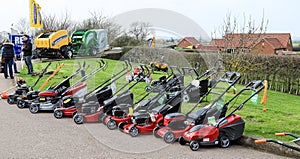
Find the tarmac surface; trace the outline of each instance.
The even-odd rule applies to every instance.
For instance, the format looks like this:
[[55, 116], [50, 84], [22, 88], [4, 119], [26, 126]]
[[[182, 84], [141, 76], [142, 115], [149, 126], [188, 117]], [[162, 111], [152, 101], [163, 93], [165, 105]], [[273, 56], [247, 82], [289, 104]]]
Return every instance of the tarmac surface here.
[[[28, 108], [20, 109], [15, 105], [9, 105], [4, 99], [0, 101], [0, 158], [177, 158], [186, 158], [190, 159], [194, 158], [217, 159], [231, 158], [234, 159], [240, 158], [245, 159], [287, 159], [287, 157], [280, 156], [255, 150], [250, 148], [234, 144], [228, 148], [224, 149], [217, 146], [207, 147], [201, 147], [198, 151], [194, 152], [190, 150], [189, 146], [182, 146], [177, 143], [166, 145], [162, 139], [157, 139], [152, 135], [141, 135], [134, 138], [117, 130], [108, 130], [105, 125], [97, 123], [93, 124], [76, 125], [71, 118], [55, 119], [52, 112], [47, 112], [32, 114], [29, 112]], [[14, 85], [13, 79], [4, 79], [3, 74], [0, 74], [0, 89], [4, 90]]]

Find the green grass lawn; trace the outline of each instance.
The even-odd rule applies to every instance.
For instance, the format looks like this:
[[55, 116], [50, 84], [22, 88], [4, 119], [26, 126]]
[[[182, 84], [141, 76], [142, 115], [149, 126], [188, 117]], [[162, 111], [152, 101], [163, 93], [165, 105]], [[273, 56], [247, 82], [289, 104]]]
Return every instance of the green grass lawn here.
[[[299, 123], [300, 115], [299, 96], [296, 96], [272, 91], [268, 91], [267, 111], [264, 113], [262, 104], [254, 104], [251, 102], [246, 103], [242, 110], [235, 113], [242, 116], [246, 123], [245, 134], [262, 138], [271, 138], [283, 141], [290, 141], [291, 138], [287, 137], [278, 137], [274, 136], [274, 132], [291, 132], [300, 135]], [[49, 82], [48, 86], [52, 83], [58, 83], [64, 79], [67, 76], [71, 75], [78, 67], [78, 62], [83, 63], [84, 60], [89, 66], [85, 73], [90, 72], [98, 66], [97, 59], [94, 58], [90, 59], [81, 59], [52, 62], [52, 64], [48, 70], [55, 70], [57, 66], [61, 63], [65, 65], [53, 79]], [[121, 70], [124, 62], [105, 59], [107, 66], [105, 70], [99, 72], [93, 77], [87, 80], [88, 88], [89, 90], [93, 90], [97, 85], [110, 78]], [[146, 85], [144, 81], [136, 85], [132, 90], [136, 102], [145, 93], [144, 89]], [[18, 77], [23, 77], [27, 81], [27, 85], [32, 85], [38, 77], [33, 77], [29, 75], [25, 75], [27, 71], [24, 67]], [[252, 93], [248, 92], [239, 97], [232, 107], [236, 107]], [[43, 68], [48, 64], [46, 63], [34, 63], [34, 70], [37, 72], [41, 72]], [[195, 103], [182, 103], [182, 111], [187, 112]], [[116, 82], [117, 88], [127, 83], [124, 76]], [[167, 73], [156, 72], [152, 76], [153, 79], [157, 79], [161, 76]], [[45, 79], [49, 77], [49, 75], [45, 75], [35, 88], [36, 89], [40, 87]], [[224, 98], [225, 101], [230, 99], [234, 95], [231, 93], [227, 93]], [[236, 87], [238, 91], [243, 88], [240, 84]], [[192, 79], [189, 76], [184, 82], [187, 83]], [[263, 93], [259, 94], [259, 102], [263, 94]], [[74, 82], [80, 77], [76, 77], [72, 82]], [[208, 102], [213, 98], [209, 96], [208, 98]], [[134, 67], [139, 66], [133, 63]], [[46, 86], [43, 90], [47, 90]], [[201, 105], [207, 104], [206, 102]]]

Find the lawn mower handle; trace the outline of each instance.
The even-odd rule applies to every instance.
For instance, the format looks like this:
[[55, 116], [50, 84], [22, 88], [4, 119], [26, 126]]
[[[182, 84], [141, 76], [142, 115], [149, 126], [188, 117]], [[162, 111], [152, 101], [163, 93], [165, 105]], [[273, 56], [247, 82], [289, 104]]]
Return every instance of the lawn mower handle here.
[[241, 77], [240, 73], [236, 72], [225, 72], [225, 75], [224, 73], [220, 80], [224, 82], [233, 83], [233, 82], [237, 82], [237, 79], [240, 79]]
[[172, 67], [174, 66], [169, 66], [169, 67], [171, 71], [171, 75], [174, 75], [174, 71]]
[[181, 75], [182, 73], [182, 71], [176, 66], [169, 66], [170, 69], [171, 67], [172, 72], [176, 69]]
[[262, 139], [260, 140], [255, 140], [254, 142], [255, 144], [259, 144], [268, 142], [272, 142], [283, 146], [294, 150], [300, 152], [300, 148], [298, 147], [293, 146], [280, 141], [269, 139]]
[[[155, 87], [154, 85], [154, 89], [152, 89], [139, 100], [133, 104], [135, 105], [141, 102], [142, 101], [153, 92], [155, 92], [153, 91], [157, 89], [155, 88], [159, 89], [160, 85], [164, 83], [163, 82], [168, 80], [172, 75], [170, 75], [172, 74], [168, 75], [164, 81], [160, 81], [160, 83], [158, 83]], [[163, 90], [168, 89], [166, 88], [162, 90], [160, 89], [159, 93], [154, 97], [158, 97], [159, 95], [160, 94], [164, 92]], [[147, 103], [148, 104], [150, 101]], [[148, 68], [147, 69], [148, 71]]]
[[106, 66], [106, 64], [102, 59], [101, 64], [99, 61], [99, 65], [101, 65], [96, 69], [93, 70], [93, 71], [88, 74], [84, 76], [80, 79], [74, 84], [73, 84], [72, 88], [76, 87], [79, 83], [83, 82], [90, 78], [90, 77], [94, 75], [101, 70]]
[[[220, 79], [218, 79], [216, 83], [204, 94], [190, 110], [187, 114], [190, 114], [203, 100], [217, 85], [218, 83], [223, 82], [227, 82], [229, 83], [229, 84], [229, 85], [225, 91], [219, 95], [217, 99], [214, 100], [211, 104], [212, 107], [219, 99], [221, 99], [224, 94], [233, 86], [234, 86], [241, 77], [241, 75], [239, 73], [235, 72], [225, 72]], [[205, 71], [209, 73], [209, 72], [213, 69], [209, 70]], [[234, 76], [235, 78], [233, 79], [232, 75], [236, 75]], [[226, 103], [225, 105], [224, 103], [224, 107], [226, 104], [228, 105], [228, 103]], [[231, 81], [230, 83], [229, 82], [229, 81]], [[207, 111], [209, 110], [208, 108]], [[229, 76], [230, 75], [232, 76]]]
[[253, 86], [250, 88], [253, 90], [257, 90], [258, 89], [259, 91], [260, 87], [264, 87], [264, 85], [263, 81], [259, 80], [255, 81], [252, 81], [252, 84], [251, 82], [249, 86]]
[[282, 133], [275, 133], [275, 136], [286, 136], [286, 133], [284, 132]]
[[258, 80], [256, 81], [252, 81], [250, 82], [240, 91], [226, 103], [227, 105], [231, 102], [237, 97], [245, 91], [249, 90], [253, 90], [256, 92], [254, 93], [237, 108], [241, 109], [242, 108], [238, 108], [241, 107], [247, 102], [255, 95], [259, 92], [264, 88], [264, 83], [262, 81]]
[[[250, 97], [249, 97], [236, 108], [230, 113], [225, 117], [219, 121], [218, 122], [217, 126], [218, 128], [220, 124], [229, 116], [233, 114], [238, 110], [241, 110], [243, 107], [245, 103], [246, 103], [254, 96], [264, 88], [264, 83], [263, 83], [260, 81], [252, 81], [250, 82], [240, 91], [234, 96], [225, 104], [223, 105], [229, 105], [230, 101], [231, 102], [244, 92], [244, 91], [249, 90], [253, 90], [254, 86], [256, 86], [260, 85], [259, 90], [255, 89], [255, 93], [252, 93]], [[259, 84], [260, 83], [262, 84]], [[250, 87], [251, 86], [253, 87]]]
[[260, 140], [255, 140], [254, 143], [256, 144], [260, 144], [268, 142], [267, 141], [267, 139], [258, 139]]
[[[172, 88], [169, 86], [164, 89], [160, 90], [158, 94], [155, 96], [154, 97], [155, 102], [152, 103], [154, 103], [160, 99], [164, 94], [164, 91], [165, 93], [167, 89]], [[174, 97], [166, 103], [162, 105], [165, 105], [173, 101], [173, 100], [185, 90], [188, 88], [186, 87], [180, 91], [181, 93], [179, 93]], [[152, 105], [146, 108], [148, 110], [154, 109], [152, 107]], [[177, 76], [174, 78], [179, 79], [180, 79], [181, 76]], [[162, 109], [165, 107], [163, 106], [161, 109]], [[147, 103], [148, 104], [150, 101]]]
[[297, 139], [300, 138], [300, 137], [292, 133], [287, 132], [283, 132], [281, 133], [275, 133], [275, 136], [287, 136], [285, 135], [291, 136]]
[[[95, 88], [95, 89], [84, 96], [87, 98], [88, 98], [92, 96], [101, 88], [101, 89], [106, 86], [108, 86], [120, 78], [127, 73], [128, 66], [130, 66], [132, 65], [127, 63], [130, 63], [128, 62], [130, 61], [126, 60], [123, 62], [125, 63], [125, 67], [120, 71], [117, 74], [116, 72], [116, 76], [112, 78], [108, 79]], [[129, 70], [130, 70], [133, 68], [131, 66], [130, 68]], [[125, 73], [122, 73], [123, 72]]]
[[[196, 80], [198, 80], [205, 76], [206, 76], [205, 79], [208, 79], [209, 78], [217, 72], [219, 71], [217, 70], [216, 69], [213, 73], [212, 71], [216, 68], [213, 67], [207, 70], [196, 78]], [[212, 74], [209, 74], [210, 73]]]
[[181, 68], [184, 75], [186, 74], [186, 71], [184, 70], [188, 70], [188, 72], [193, 71], [196, 75], [196, 77], [199, 77], [199, 73], [197, 72], [195, 68], [185, 67], [183, 67]]
[[43, 69], [41, 75], [40, 73], [39, 77], [35, 82], [31, 88], [33, 89], [37, 84], [39, 81], [43, 76], [46, 72], [48, 68], [51, 64], [51, 62], [49, 62], [47, 66]]
[[[128, 92], [130, 90], [139, 83], [141, 83], [139, 82], [143, 79], [141, 78], [139, 78], [139, 79], [135, 81], [135, 83], [131, 85], [128, 89], [123, 92], [124, 93]], [[119, 87], [119, 91], [118, 89], [114, 94], [117, 94], [127, 86], [133, 81], [135, 80], [132, 80], [130, 81], [124, 85], [120, 88]]]

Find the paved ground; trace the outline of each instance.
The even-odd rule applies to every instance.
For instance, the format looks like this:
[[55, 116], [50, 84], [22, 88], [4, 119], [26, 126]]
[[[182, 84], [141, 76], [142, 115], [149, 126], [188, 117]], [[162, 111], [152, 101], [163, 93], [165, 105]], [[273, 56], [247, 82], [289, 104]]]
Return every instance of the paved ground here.
[[[53, 117], [53, 113], [45, 113], [31, 114], [28, 109], [20, 109], [13, 105], [8, 105], [5, 99], [0, 101], [0, 158], [190, 158], [209, 158], [213, 159], [230, 158], [265, 159], [270, 158], [274, 159], [278, 158], [282, 159], [283, 157], [258, 151], [237, 145], [232, 145], [230, 148], [224, 149], [216, 147], [205, 147], [196, 152], [192, 152], [188, 146], [181, 146], [176, 143], [171, 145], [167, 145], [161, 140], [155, 138], [151, 135], [145, 135], [133, 138], [116, 130], [112, 131], [107, 129], [103, 124], [94, 124], [76, 125], [71, 118], [67, 118], [59, 120]], [[4, 79], [3, 74], [0, 74], [0, 87], [2, 91], [14, 84], [12, 79]]]

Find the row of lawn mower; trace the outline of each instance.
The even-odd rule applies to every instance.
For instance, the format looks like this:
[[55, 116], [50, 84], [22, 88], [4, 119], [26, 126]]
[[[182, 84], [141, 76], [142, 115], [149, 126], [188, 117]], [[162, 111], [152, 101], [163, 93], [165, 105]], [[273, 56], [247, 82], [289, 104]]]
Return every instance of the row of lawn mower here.
[[[99, 60], [99, 66], [89, 73], [86, 73], [87, 68], [85, 64], [79, 64], [79, 68], [71, 75], [55, 86], [51, 86], [45, 91], [37, 90], [33, 90], [34, 86], [40, 81], [47, 69], [52, 63], [48, 64], [32, 87], [24, 85], [24, 81], [19, 81], [19, 87], [14, 94], [9, 95], [8, 104], [16, 104], [20, 108], [28, 107], [30, 112], [34, 114], [43, 110], [49, 110], [53, 112], [55, 118], [60, 119], [64, 117], [71, 117], [76, 124], [91, 123], [104, 123], [109, 130], [117, 129], [134, 137], [142, 134], [153, 133], [155, 137], [161, 138], [167, 143], [172, 143], [177, 141], [182, 145], [188, 144], [192, 151], [197, 151], [202, 145], [219, 145], [224, 148], [228, 147], [232, 141], [239, 139], [244, 133], [245, 123], [241, 116], [235, 114], [236, 111], [241, 110], [247, 102], [264, 88], [264, 83], [259, 80], [255, 80], [248, 83], [239, 91], [229, 97], [225, 96], [237, 83], [241, 79], [241, 75], [237, 72], [224, 71], [217, 65], [202, 73], [198, 73], [195, 68], [180, 68], [173, 66], [168, 66], [167, 76], [163, 76], [155, 80], [150, 79], [152, 71], [147, 65], [142, 65], [138, 68], [132, 68], [131, 62], [125, 61], [122, 69], [114, 75], [106, 79], [92, 90], [88, 91], [85, 81], [107, 67], [107, 63], [103, 60]], [[148, 82], [143, 95], [138, 95], [139, 100], [135, 102], [134, 99], [135, 94], [131, 91], [142, 82]], [[118, 89], [114, 88], [115, 83], [126, 75], [127, 82]], [[81, 78], [71, 86], [70, 80], [79, 74], [81, 74]], [[187, 101], [194, 103], [187, 111], [181, 111], [187, 108]], [[239, 105], [235, 105], [238, 99], [243, 94], [243, 100]], [[192, 80], [185, 83], [185, 78], [191, 75]], [[128, 72], [132, 72], [129, 79]], [[262, 141], [257, 141], [257, 143], [262, 143]], [[53, 74], [57, 73], [57, 69]]]
[[[54, 86], [52, 85], [45, 91], [41, 91], [42, 89], [59, 70], [63, 65], [63, 64], [56, 70], [53, 73], [44, 83], [38, 90], [33, 90], [34, 87], [40, 80], [43, 77], [44, 73], [51, 64], [50, 62], [40, 75], [33, 86], [27, 86], [25, 80], [21, 79], [18, 80], [18, 87], [14, 93], [9, 95], [7, 101], [10, 104], [16, 104], [20, 109], [28, 107], [30, 112], [34, 114], [41, 110], [53, 110], [61, 103], [59, 102], [63, 96], [72, 95], [76, 96], [81, 97], [87, 92], [87, 84], [83, 82], [98, 72], [106, 67], [106, 63], [102, 60], [101, 60], [98, 67], [94, 70], [88, 74], [84, 73], [87, 68], [84, 62], [82, 67], [80, 63], [77, 70], [58, 84]], [[70, 80], [79, 74], [81, 74], [81, 78], [76, 82], [72, 85], [70, 84]]]

